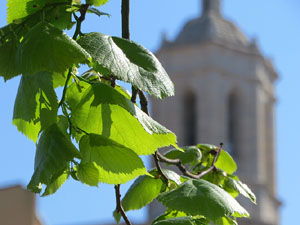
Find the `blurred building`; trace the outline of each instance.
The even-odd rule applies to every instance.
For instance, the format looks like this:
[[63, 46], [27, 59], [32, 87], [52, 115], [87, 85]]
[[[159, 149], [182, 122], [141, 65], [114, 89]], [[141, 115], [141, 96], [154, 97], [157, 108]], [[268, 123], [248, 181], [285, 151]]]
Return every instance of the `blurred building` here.
[[[249, 41], [236, 25], [224, 18], [221, 11], [221, 0], [202, 0], [202, 13], [199, 17], [187, 22], [174, 41], [163, 40], [162, 47], [157, 51], [157, 56], [174, 82], [176, 91], [175, 97], [168, 98], [163, 101], [152, 100], [152, 116], [161, 123], [177, 134], [180, 145], [190, 145], [198, 143], [209, 143], [217, 145], [221, 142], [225, 143], [224, 147], [233, 155], [238, 165], [238, 176], [251, 187], [257, 197], [258, 206], [254, 205], [246, 199], [240, 198], [239, 200], [251, 214], [252, 220], [238, 223], [240, 224], [271, 225], [278, 225], [279, 221], [278, 214], [280, 203], [276, 197], [274, 129], [274, 104], [276, 100], [274, 92], [274, 83], [278, 76], [271, 62], [263, 56], [254, 40]], [[157, 212], [158, 206], [154, 206], [150, 211], [153, 217]]]
[[26, 190], [18, 185], [19, 186], [14, 186], [6, 188], [0, 189], [0, 225], [42, 225], [40, 220], [36, 213], [35, 196], [34, 194]]

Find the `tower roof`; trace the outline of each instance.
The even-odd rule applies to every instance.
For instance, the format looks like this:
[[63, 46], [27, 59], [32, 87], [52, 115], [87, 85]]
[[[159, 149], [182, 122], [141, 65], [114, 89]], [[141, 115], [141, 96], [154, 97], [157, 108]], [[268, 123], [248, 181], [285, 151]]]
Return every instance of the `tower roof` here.
[[231, 22], [227, 20], [222, 16], [220, 8], [220, 0], [202, 0], [202, 14], [201, 16], [186, 23], [182, 30], [177, 37], [174, 42], [168, 44], [175, 45], [196, 44], [205, 41], [218, 41], [222, 43], [227, 44], [225, 43], [241, 46], [248, 46], [249, 44], [247, 39], [245, 35], [240, 31], [238, 27]]

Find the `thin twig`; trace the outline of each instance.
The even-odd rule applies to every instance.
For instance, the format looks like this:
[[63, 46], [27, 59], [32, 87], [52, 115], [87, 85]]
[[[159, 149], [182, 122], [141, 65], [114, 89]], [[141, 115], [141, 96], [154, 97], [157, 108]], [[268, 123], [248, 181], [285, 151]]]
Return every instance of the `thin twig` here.
[[[122, 26], [122, 38], [128, 39], [129, 40], [130, 39], [129, 22], [130, 4], [130, 0], [122, 0], [121, 6], [121, 10], [122, 22], [121, 20]], [[116, 209], [117, 213], [121, 213], [122, 216], [124, 220], [127, 225], [132, 225], [125, 213], [124, 209], [123, 208], [121, 202], [120, 185], [118, 184], [119, 185], [115, 185], [116, 199], [116, 203], [117, 207]], [[115, 78], [112, 76], [114, 80], [114, 86], [115, 84]], [[112, 85], [113, 87], [113, 82]]]
[[122, 206], [121, 202], [120, 185], [120, 184], [116, 185], [115, 186], [116, 202], [116, 212], [120, 214], [121, 214], [124, 220], [127, 225], [132, 225], [127, 216]]
[[131, 102], [136, 103], [136, 99], [138, 91], [133, 85], [132, 87], [132, 91]]
[[[73, 38], [75, 41], [77, 37], [81, 32], [81, 25], [82, 23], [85, 19], [86, 13], [90, 5], [88, 4], [84, 4], [80, 10], [80, 17], [75, 17], [76, 21], [77, 21], [76, 28], [75, 32], [74, 33]], [[59, 107], [63, 105], [65, 98], [66, 93], [68, 84], [72, 74], [72, 68], [69, 68], [68, 74], [65, 83], [61, 100], [59, 103]]]
[[138, 92], [140, 100], [141, 107], [142, 111], [146, 113], [148, 115], [149, 115], [148, 106], [148, 101], [145, 95], [142, 91], [138, 90]]
[[77, 23], [76, 22], [76, 27], [75, 32], [73, 36], [73, 38], [75, 41], [77, 37], [80, 33], [81, 35], [81, 25], [82, 23], [85, 19], [86, 13], [90, 5], [88, 4], [83, 4], [81, 9], [79, 10], [80, 12], [80, 17], [78, 17], [74, 16], [75, 19]]
[[158, 151], [156, 151], [153, 155], [154, 161], [159, 174], [160, 174], [166, 184], [168, 184], [168, 179], [164, 173], [159, 163], [159, 159], [157, 153], [158, 155]]
[[111, 81], [111, 87], [115, 88], [116, 84], [116, 76], [115, 78], [112, 74], [110, 81]]
[[223, 144], [221, 143], [219, 148], [218, 148], [213, 160], [213, 161], [210, 167], [206, 170], [197, 175], [192, 173], [185, 168], [180, 159], [169, 159], [162, 155], [161, 153], [157, 152], [157, 154], [159, 161], [170, 164], [175, 165], [179, 168], [179, 169], [184, 175], [194, 179], [199, 179], [201, 178], [213, 170], [216, 169], [215, 164], [221, 152]]

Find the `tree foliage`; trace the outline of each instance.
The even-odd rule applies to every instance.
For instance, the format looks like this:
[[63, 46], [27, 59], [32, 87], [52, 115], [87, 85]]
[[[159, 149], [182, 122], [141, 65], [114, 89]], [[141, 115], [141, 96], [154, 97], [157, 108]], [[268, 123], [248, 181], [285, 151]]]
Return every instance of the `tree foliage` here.
[[[255, 196], [247, 186], [234, 175], [237, 167], [233, 159], [222, 147], [202, 144], [178, 148], [175, 134], [151, 118], [148, 113], [147, 100], [143, 90], [152, 97], [161, 99], [174, 95], [174, 87], [166, 72], [156, 57], [147, 49], [129, 40], [129, 32], [126, 28], [128, 21], [128, 0], [122, 0], [123, 16], [123, 38], [93, 32], [84, 34], [80, 28], [87, 12], [99, 15], [108, 15], [97, 8], [109, 0], [87, 0], [83, 3], [79, 0], [8, 0], [7, 19], [8, 24], [0, 29], [0, 75], [5, 81], [21, 75], [21, 78], [14, 108], [13, 123], [17, 129], [37, 144], [33, 175], [27, 188], [44, 196], [55, 193], [67, 179], [71, 178], [90, 186], [97, 186], [101, 183], [114, 184], [116, 191], [117, 205], [114, 215], [118, 223], [122, 216], [127, 224], [131, 224], [125, 212], [142, 208], [156, 199], [166, 206], [166, 211], [153, 221], [153, 225], [185, 224], [206, 225], [213, 223], [218, 225], [225, 224], [236, 224], [235, 217], [249, 217], [248, 213], [234, 198], [241, 194], [255, 203]], [[140, 156], [152, 154], [156, 167], [147, 171]], [[121, 201], [120, 184], [136, 179]], [[117, 85], [116, 79], [132, 84], [132, 94]], [[176, 166], [181, 173], [162, 168], [161, 164]], [[76, 26], [73, 37], [69, 37], [63, 30]], [[77, 72], [82, 63], [90, 68], [81, 74]], [[159, 148], [171, 146], [175, 148], [164, 153], [158, 152]], [[64, 87], [59, 101], [57, 87]], [[137, 94], [140, 100], [140, 107], [136, 104]]]

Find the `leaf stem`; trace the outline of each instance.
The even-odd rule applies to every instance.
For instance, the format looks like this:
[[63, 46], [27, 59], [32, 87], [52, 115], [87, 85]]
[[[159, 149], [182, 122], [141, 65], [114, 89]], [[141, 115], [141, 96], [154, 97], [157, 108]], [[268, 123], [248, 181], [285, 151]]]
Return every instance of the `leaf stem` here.
[[82, 81], [91, 85], [95, 83], [91, 81], [84, 78], [80, 76], [76, 75], [76, 78], [78, 78], [78, 80]]
[[140, 100], [141, 107], [142, 111], [146, 113], [148, 115], [149, 115], [148, 106], [148, 101], [146, 95], [142, 92], [144, 91], [138, 90], [138, 92]]
[[62, 106], [64, 102], [66, 94], [68, 84], [71, 77], [71, 69], [69, 69], [67, 77], [65, 83], [63, 90], [62, 98], [61, 99], [59, 103], [59, 106], [58, 107]]
[[115, 186], [116, 202], [116, 212], [120, 214], [121, 214], [124, 220], [127, 225], [132, 225], [127, 216], [122, 206], [121, 202], [120, 185], [120, 184], [116, 185]]

